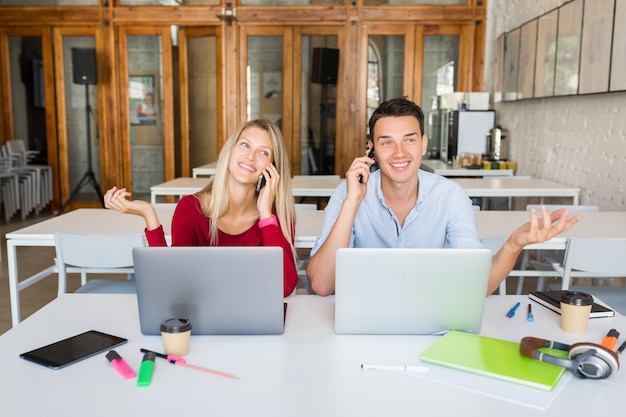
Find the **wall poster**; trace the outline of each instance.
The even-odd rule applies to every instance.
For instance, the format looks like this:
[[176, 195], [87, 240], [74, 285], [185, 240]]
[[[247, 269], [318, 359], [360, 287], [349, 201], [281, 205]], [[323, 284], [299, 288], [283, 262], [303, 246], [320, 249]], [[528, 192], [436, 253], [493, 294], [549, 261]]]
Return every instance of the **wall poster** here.
[[577, 94], [579, 81], [579, 68], [582, 22], [583, 4], [583, 0], [575, 0], [562, 6], [559, 11], [556, 64], [554, 96]]
[[156, 125], [158, 116], [158, 97], [156, 96], [155, 79], [155, 75], [129, 75], [128, 90], [130, 110], [130, 121], [131, 125]]
[[538, 20], [536, 58], [534, 92], [534, 97], [538, 98], [545, 97], [550, 97], [554, 95], [554, 82], [556, 58], [557, 25], [558, 21], [558, 9], [556, 9], [542, 16]]
[[583, 22], [580, 67], [580, 77], [579, 94], [607, 92], [609, 87], [609, 75], [611, 56], [611, 44], [613, 21], [613, 15], [615, 0], [595, 0], [591, 8], [591, 2], [587, 0], [584, 11]]
[[513, 101], [517, 99], [519, 62], [519, 52], [521, 28], [516, 28], [508, 33], [506, 37], [505, 54], [503, 76], [503, 101]]
[[534, 94], [535, 62], [536, 55], [537, 33], [537, 20], [535, 19], [525, 24], [521, 27], [520, 50], [518, 93], [517, 99], [521, 99], [532, 98]]
[[626, 0], [616, 0], [615, 9], [615, 16], [611, 68], [610, 91], [615, 91], [626, 90], [626, 71], [623, 70], [626, 68]]

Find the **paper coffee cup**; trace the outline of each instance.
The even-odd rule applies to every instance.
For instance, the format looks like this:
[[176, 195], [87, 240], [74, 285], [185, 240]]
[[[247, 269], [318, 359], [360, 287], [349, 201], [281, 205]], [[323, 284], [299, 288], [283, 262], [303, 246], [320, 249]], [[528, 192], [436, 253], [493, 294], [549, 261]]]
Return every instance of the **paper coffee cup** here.
[[165, 353], [169, 355], [183, 356], [188, 355], [192, 325], [190, 319], [180, 318], [172, 318], [162, 322], [160, 327]]
[[587, 293], [572, 291], [564, 291], [560, 297], [561, 319], [561, 328], [565, 331], [571, 333], [584, 333], [586, 332], [592, 305], [593, 303], [593, 296]]

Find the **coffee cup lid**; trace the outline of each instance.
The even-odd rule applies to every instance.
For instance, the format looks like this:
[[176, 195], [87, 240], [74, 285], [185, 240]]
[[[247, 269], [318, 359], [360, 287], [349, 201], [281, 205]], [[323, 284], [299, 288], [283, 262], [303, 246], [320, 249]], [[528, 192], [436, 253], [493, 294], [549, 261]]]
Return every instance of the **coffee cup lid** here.
[[576, 291], [563, 291], [560, 297], [560, 301], [566, 304], [580, 306], [587, 306], [593, 304], [593, 296], [587, 293]]
[[192, 329], [192, 325], [190, 320], [185, 318], [172, 318], [163, 321], [160, 326], [160, 330], [165, 332], [172, 333], [179, 333], [187, 331]]

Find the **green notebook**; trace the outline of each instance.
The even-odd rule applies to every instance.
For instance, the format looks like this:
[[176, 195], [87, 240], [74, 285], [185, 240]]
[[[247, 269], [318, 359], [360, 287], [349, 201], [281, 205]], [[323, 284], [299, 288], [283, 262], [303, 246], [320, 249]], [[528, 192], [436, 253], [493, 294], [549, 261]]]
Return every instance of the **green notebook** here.
[[[450, 331], [441, 337], [424, 351], [421, 356], [422, 361], [465, 371], [548, 391], [553, 389], [567, 370], [564, 368], [522, 356], [519, 350], [519, 343], [458, 331]], [[549, 349], [540, 349], [552, 355], [566, 357], [566, 352]]]

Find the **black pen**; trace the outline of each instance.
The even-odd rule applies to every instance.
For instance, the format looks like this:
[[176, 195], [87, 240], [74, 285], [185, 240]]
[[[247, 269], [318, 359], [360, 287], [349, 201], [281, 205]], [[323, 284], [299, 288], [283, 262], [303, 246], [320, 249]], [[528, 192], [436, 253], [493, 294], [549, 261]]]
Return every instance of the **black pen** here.
[[528, 322], [533, 322], [534, 320], [534, 316], [533, 316], [531, 304], [529, 302], [528, 306], [527, 319]]
[[626, 341], [617, 349], [617, 353], [620, 354], [626, 349]]
[[150, 354], [156, 357], [164, 358], [173, 365], [177, 365], [201, 371], [215, 375], [224, 377], [232, 379], [239, 379], [237, 376], [219, 371], [190, 364], [188, 364], [184, 358], [174, 355], [169, 355], [148, 350], [148, 349], [141, 348], [140, 351], [145, 353], [146, 355]]

